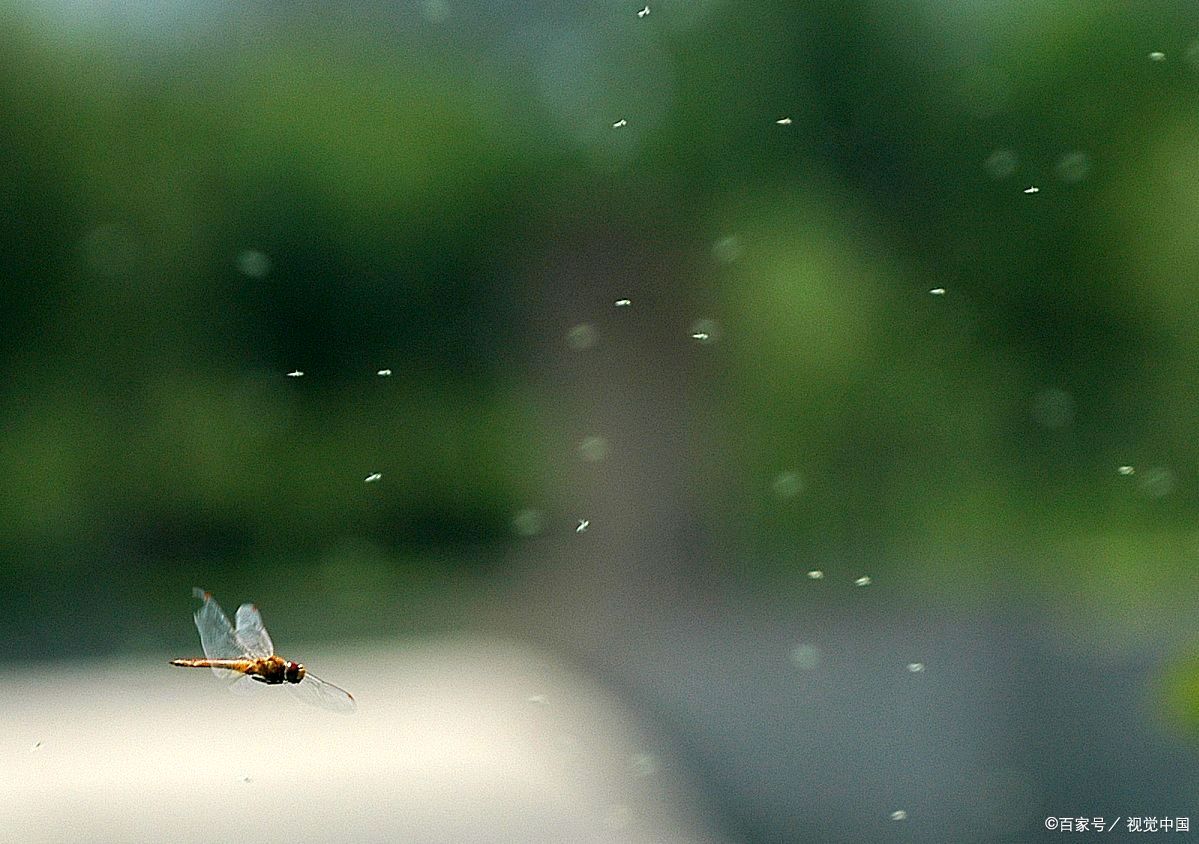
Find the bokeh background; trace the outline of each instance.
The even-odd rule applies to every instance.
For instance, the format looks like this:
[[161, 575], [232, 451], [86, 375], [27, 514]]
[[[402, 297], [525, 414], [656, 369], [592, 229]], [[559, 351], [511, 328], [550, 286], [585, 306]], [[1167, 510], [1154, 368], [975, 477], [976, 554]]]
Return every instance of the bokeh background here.
[[[340, 3], [0, 2], [0, 624], [0, 816], [18, 840], [204, 840], [250, 830], [263, 841], [1055, 841], [1045, 817], [1199, 817], [1199, 16], [1192, 2], [734, 2], [564, 3], [457, 0]], [[261, 606], [279, 649], [356, 692], [360, 713], [342, 720], [273, 697], [233, 699], [209, 675], [166, 668], [167, 658], [197, 654], [191, 586]]]

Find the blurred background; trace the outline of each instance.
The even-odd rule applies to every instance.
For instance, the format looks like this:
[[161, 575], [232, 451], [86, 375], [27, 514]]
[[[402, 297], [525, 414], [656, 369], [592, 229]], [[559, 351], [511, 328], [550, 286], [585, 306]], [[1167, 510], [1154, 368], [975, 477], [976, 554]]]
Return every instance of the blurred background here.
[[[236, 834], [261, 840], [791, 842], [1058, 840], [1045, 818], [1199, 818], [1199, 22], [1193, 2], [732, 2], [696, 0], [571, 4], [498, 0], [218, 4], [181, 0], [0, 0], [0, 748], [0, 819], [17, 840], [186, 841]], [[199, 655], [190, 587], [209, 588], [228, 610], [256, 601], [281, 652], [356, 693], [360, 712], [342, 720], [269, 693], [236, 699], [207, 674], [168, 668], [168, 658]]]

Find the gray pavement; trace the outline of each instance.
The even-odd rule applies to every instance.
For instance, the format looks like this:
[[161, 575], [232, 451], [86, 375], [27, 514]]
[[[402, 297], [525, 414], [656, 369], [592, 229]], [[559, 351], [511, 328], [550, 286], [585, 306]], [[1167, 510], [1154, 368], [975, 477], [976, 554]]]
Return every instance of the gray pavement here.
[[718, 840], [667, 748], [614, 699], [588, 680], [521, 645], [459, 639], [352, 652], [285, 654], [306, 662], [317, 674], [354, 692], [360, 709], [348, 717], [303, 705], [281, 689], [262, 687], [246, 697], [231, 694], [209, 671], [171, 668], [162, 661], [26, 666], [0, 675], [0, 839], [25, 842], [398, 842], [710, 842]]

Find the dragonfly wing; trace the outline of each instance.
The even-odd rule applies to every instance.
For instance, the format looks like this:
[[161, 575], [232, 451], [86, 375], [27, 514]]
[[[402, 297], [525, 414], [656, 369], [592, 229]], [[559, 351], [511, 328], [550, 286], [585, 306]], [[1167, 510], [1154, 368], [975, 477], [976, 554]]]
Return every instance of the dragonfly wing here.
[[[192, 593], [203, 602], [194, 615], [205, 656], [211, 659], [244, 658], [246, 652], [237, 641], [232, 625], [211, 594], [197, 588]], [[214, 672], [224, 679], [234, 672], [213, 668]]]
[[255, 680], [249, 675], [226, 671], [222, 673], [230, 675], [228, 687], [233, 693], [243, 696], [256, 694], [261, 684]]
[[274, 652], [273, 644], [264, 627], [260, 613], [255, 605], [247, 603], [241, 605], [236, 614], [236, 625], [235, 636], [238, 643], [243, 648], [245, 653], [255, 658], [263, 658], [272, 656]]
[[324, 708], [335, 712], [348, 713], [355, 711], [356, 703], [350, 693], [334, 685], [321, 680], [310, 673], [305, 673], [304, 677], [299, 684], [286, 684], [296, 697], [306, 703]]

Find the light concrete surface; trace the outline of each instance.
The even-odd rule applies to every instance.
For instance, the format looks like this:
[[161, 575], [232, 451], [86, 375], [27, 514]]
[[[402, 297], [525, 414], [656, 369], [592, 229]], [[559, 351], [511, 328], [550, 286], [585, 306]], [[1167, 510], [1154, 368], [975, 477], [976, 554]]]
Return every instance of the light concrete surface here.
[[355, 694], [359, 711], [347, 717], [304, 705], [280, 688], [258, 686], [250, 696], [232, 695], [210, 671], [169, 667], [165, 653], [161, 661], [31, 666], [0, 672], [0, 840], [21, 842], [562, 842], [715, 842], [713, 827], [666, 748], [643, 728], [621, 704], [592, 682], [528, 648], [513, 643], [449, 640], [352, 652], [284, 654]]

